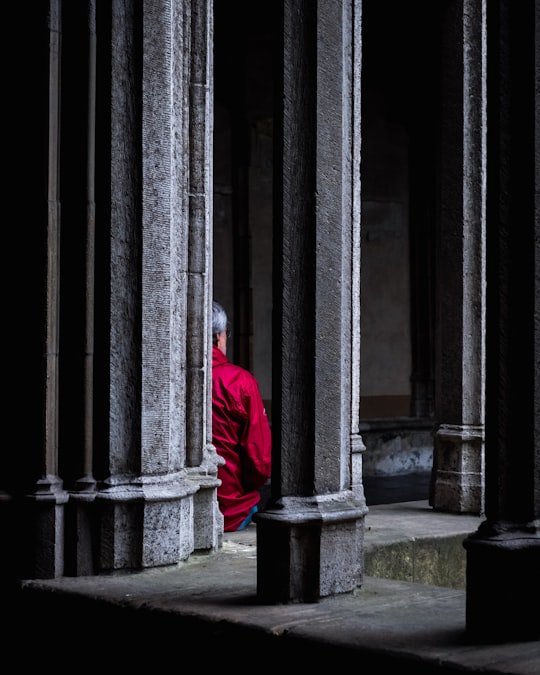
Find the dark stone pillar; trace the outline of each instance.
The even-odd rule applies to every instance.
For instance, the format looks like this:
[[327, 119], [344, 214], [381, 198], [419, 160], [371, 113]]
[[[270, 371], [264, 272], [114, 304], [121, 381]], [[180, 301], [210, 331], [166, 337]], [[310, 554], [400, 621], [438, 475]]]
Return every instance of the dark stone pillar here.
[[[35, 535], [29, 547], [34, 552], [26, 563], [30, 575], [39, 578], [52, 578], [62, 576], [64, 572], [63, 550], [65, 521], [65, 506], [69, 498], [59, 475], [59, 395], [60, 253], [61, 208], [58, 176], [60, 160], [58, 145], [60, 137], [61, 63], [60, 57], [61, 9], [59, 2], [51, 2], [47, 22], [49, 76], [47, 105], [48, 115], [46, 157], [42, 155], [44, 180], [43, 191], [47, 200], [40, 199], [41, 223], [46, 230], [45, 241], [46, 250], [43, 280], [43, 313], [42, 352], [43, 356], [41, 389], [43, 397], [43, 412], [42, 443], [38, 451], [40, 455], [40, 478], [34, 483], [31, 493], [27, 495], [29, 520], [33, 525], [28, 524], [24, 529], [24, 537]], [[38, 115], [45, 115], [45, 107], [36, 111]]]
[[519, 3], [495, 0], [487, 3], [488, 66], [487, 73], [488, 124], [487, 227], [486, 408], [486, 518], [477, 531], [466, 540], [467, 562], [466, 627], [470, 639], [491, 642], [533, 640], [540, 638], [540, 432], [540, 145], [539, 91], [540, 61], [538, 38], [540, 31], [540, 4], [531, 0]]

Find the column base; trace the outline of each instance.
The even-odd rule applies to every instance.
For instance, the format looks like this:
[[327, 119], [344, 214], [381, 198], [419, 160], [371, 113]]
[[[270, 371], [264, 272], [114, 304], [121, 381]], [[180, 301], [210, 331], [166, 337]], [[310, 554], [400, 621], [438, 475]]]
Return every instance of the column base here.
[[283, 498], [274, 504], [272, 508], [256, 514], [254, 518], [257, 524], [257, 598], [264, 603], [281, 604], [299, 602], [316, 602], [322, 597], [353, 591], [362, 584], [363, 570], [364, 518], [368, 508], [352, 499], [352, 492], [316, 497], [303, 497]]
[[467, 553], [466, 586], [466, 631], [468, 639], [475, 642], [502, 642], [536, 640], [540, 639], [540, 538], [536, 527], [483, 523], [475, 534], [469, 536], [463, 543]]
[[470, 513], [478, 516], [483, 513], [484, 501], [484, 479], [483, 456], [484, 431], [482, 426], [458, 425], [441, 425], [435, 434], [434, 445], [434, 467], [432, 477], [429, 503], [435, 510], [454, 513]]

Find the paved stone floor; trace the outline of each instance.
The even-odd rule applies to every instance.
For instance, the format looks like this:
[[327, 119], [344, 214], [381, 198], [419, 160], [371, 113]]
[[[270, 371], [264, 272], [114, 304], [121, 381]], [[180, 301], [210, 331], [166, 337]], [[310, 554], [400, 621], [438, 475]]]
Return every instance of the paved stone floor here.
[[[48, 663], [52, 653], [56, 673], [71, 672], [74, 662], [66, 659], [65, 645], [69, 645], [69, 659], [92, 659], [96, 668], [132, 669], [150, 663], [153, 668], [169, 668], [175, 658], [182, 662], [196, 655], [198, 667], [218, 668], [225, 651], [235, 652], [235, 670], [243, 657], [276, 671], [285, 671], [298, 666], [324, 668], [353, 663], [365, 673], [406, 671], [422, 674], [540, 675], [540, 641], [498, 644], [472, 644], [465, 636], [465, 591], [435, 585], [368, 576], [356, 592], [325, 598], [318, 602], [271, 606], [257, 603], [256, 524], [241, 532], [224, 535], [223, 547], [217, 554], [196, 556], [180, 566], [131, 574], [27, 582], [16, 617], [3, 630], [5, 659], [15, 649], [16, 672]], [[474, 517], [432, 513], [426, 501], [374, 506], [366, 516], [366, 546], [398, 539], [414, 541], [421, 536], [441, 536], [474, 530], [479, 520]], [[32, 637], [21, 649], [21, 635]]]
[[[367, 673], [407, 671], [422, 674], [540, 675], [540, 640], [500, 644], [473, 644], [465, 636], [466, 592], [462, 589], [368, 575], [356, 592], [323, 599], [317, 603], [270, 606], [257, 603], [256, 524], [242, 532], [225, 534], [222, 548], [217, 554], [197, 556], [178, 566], [130, 574], [27, 582], [13, 619], [4, 624], [2, 653], [13, 672], [22, 672], [25, 667], [45, 667], [52, 654], [56, 673], [71, 672], [75, 664], [91, 661], [94, 668], [138, 668], [149, 663], [153, 668], [169, 668], [176, 658], [180, 665], [197, 654], [198, 667], [218, 668], [225, 651], [235, 650], [235, 670], [243, 656], [277, 672], [295, 666], [326, 668], [332, 662], [340, 667], [354, 659], [355, 667]], [[434, 513], [427, 502], [429, 475], [422, 474], [364, 481], [369, 512], [366, 516], [365, 543], [367, 551], [383, 546], [418, 546], [421, 539], [459, 537], [476, 530], [481, 519], [471, 516]]]

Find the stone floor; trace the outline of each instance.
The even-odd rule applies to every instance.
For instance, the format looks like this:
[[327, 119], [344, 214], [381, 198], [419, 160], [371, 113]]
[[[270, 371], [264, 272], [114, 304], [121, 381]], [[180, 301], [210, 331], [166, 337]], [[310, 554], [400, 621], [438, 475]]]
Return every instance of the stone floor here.
[[[475, 531], [482, 519], [471, 516], [433, 513], [425, 497], [426, 477], [409, 476], [406, 481], [381, 481], [378, 486], [365, 485], [369, 510], [365, 522], [366, 562], [372, 554], [383, 565], [394, 545], [401, 546], [402, 558], [412, 562], [401, 579], [367, 575], [356, 592], [324, 599], [317, 603], [270, 606], [257, 603], [256, 524], [243, 531], [224, 535], [223, 548], [215, 554], [194, 556], [179, 566], [130, 574], [26, 582], [16, 610], [4, 619], [2, 655], [15, 673], [26, 667], [51, 666], [60, 674], [88, 662], [94, 669], [160, 667], [169, 668], [176, 659], [179, 665], [196, 658], [197, 668], [271, 668], [277, 672], [298, 666], [331, 668], [332, 658], [339, 667], [354, 658], [358, 668], [367, 673], [405, 669], [419, 675], [430, 673], [475, 673], [505, 675], [540, 675], [540, 641], [484, 645], [469, 642], [465, 633], [465, 591], [441, 580], [425, 583], [426, 546], [433, 546], [439, 555], [446, 556], [448, 541]], [[392, 502], [398, 494], [407, 501]]]

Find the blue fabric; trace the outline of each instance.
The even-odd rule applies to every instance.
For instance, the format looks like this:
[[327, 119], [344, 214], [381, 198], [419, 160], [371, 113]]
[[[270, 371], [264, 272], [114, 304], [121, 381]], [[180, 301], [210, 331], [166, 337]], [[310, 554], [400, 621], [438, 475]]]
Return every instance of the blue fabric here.
[[248, 515], [240, 525], [237, 529], [237, 531], [243, 530], [244, 529], [249, 525], [252, 520], [252, 516], [258, 511], [258, 507], [256, 504], [250, 511]]

